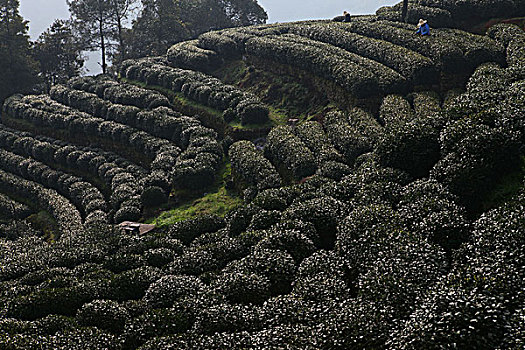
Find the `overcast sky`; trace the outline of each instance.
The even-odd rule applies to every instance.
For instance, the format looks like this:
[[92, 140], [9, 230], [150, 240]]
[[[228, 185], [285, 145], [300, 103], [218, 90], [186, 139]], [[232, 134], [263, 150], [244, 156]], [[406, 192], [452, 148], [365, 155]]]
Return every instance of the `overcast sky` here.
[[[374, 13], [379, 7], [387, 5], [392, 5], [400, 1], [398, 0], [286, 0], [259, 0], [259, 4], [266, 10], [269, 16], [268, 23], [279, 22], [286, 22], [300, 20], [330, 18], [342, 14], [343, 10], [347, 10], [352, 14], [369, 14]], [[53, 21], [58, 18], [65, 19], [69, 17], [68, 7], [65, 0], [20, 0], [20, 10], [21, 14], [25, 19], [30, 21], [29, 25], [31, 38], [34, 40], [44, 31], [48, 28]], [[100, 70], [97, 64], [98, 59], [98, 55], [90, 55], [90, 60], [86, 64], [89, 70], [89, 74], [96, 74]]]

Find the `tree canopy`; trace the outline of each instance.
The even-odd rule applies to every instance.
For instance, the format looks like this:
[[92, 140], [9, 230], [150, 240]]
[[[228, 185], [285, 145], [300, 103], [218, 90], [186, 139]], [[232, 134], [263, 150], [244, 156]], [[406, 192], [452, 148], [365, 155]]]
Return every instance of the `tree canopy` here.
[[36, 81], [35, 71], [37, 66], [30, 56], [30, 43], [28, 33], [28, 22], [21, 17], [19, 13], [19, 0], [0, 0], [0, 67], [3, 67], [0, 71], [0, 103], [7, 97], [12, 94], [18, 92], [27, 92]]
[[46, 85], [47, 91], [52, 86], [58, 83], [62, 83], [72, 77], [80, 74], [84, 63], [84, 59], [81, 54], [81, 48], [76, 39], [69, 21], [57, 20], [43, 33], [42, 33], [34, 45], [33, 54], [35, 58], [40, 64], [40, 75], [43, 79]]
[[142, 0], [142, 11], [134, 22], [132, 28], [128, 33], [130, 37], [130, 45], [128, 56], [133, 57], [139, 57], [147, 55], [157, 55], [164, 54], [169, 46], [177, 42], [192, 38], [210, 30], [232, 27], [252, 25], [265, 23], [268, 17], [263, 8], [254, 0], [199, 0], [195, 1], [185, 0]]

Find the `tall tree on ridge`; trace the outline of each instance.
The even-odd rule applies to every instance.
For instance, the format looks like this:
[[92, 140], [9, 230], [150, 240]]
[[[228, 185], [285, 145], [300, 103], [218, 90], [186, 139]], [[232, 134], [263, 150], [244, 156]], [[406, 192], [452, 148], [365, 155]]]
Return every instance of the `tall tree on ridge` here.
[[107, 72], [107, 61], [108, 53], [112, 46], [111, 39], [116, 36], [115, 28], [111, 22], [113, 14], [110, 1], [100, 0], [67, 0], [73, 24], [78, 33], [78, 37], [82, 40], [82, 47], [86, 50], [91, 50], [100, 49], [102, 61], [100, 65], [104, 74]]
[[44, 33], [43, 32], [34, 44], [33, 53], [34, 58], [40, 63], [40, 74], [44, 81], [47, 91], [55, 84], [64, 82], [74, 76], [78, 76], [81, 72], [84, 60], [81, 54], [81, 48], [73, 34], [70, 21], [56, 20]]
[[189, 36], [189, 32], [181, 21], [182, 12], [188, 10], [183, 8], [183, 1], [175, 0], [141, 0], [142, 4], [142, 11], [133, 23], [132, 29], [128, 32], [129, 40], [129, 49], [127, 53], [127, 57], [141, 57], [149, 55], [160, 55], [165, 54], [167, 48], [171, 43], [183, 40]]
[[28, 21], [26, 21], [19, 15], [19, 0], [0, 0], [0, 104], [1, 105], [4, 99], [10, 95], [17, 92], [28, 92], [34, 85], [37, 81], [36, 72], [37, 65], [31, 57], [30, 52], [31, 47], [28, 33]]
[[122, 61], [125, 56], [127, 42], [126, 44], [126, 38], [124, 24], [130, 17], [135, 10], [138, 0], [109, 0], [110, 6], [111, 17], [111, 21], [114, 26], [116, 31], [115, 33], [118, 44], [118, 51], [114, 60], [118, 62]]

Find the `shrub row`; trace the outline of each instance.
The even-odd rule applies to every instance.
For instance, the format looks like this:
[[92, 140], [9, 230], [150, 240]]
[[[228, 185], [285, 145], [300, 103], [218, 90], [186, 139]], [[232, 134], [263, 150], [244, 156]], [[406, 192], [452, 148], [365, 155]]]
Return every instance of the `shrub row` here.
[[398, 72], [374, 60], [353, 53], [325, 43], [313, 40], [292, 34], [285, 34], [280, 36], [280, 39], [294, 43], [307, 45], [311, 47], [315, 47], [331, 56], [338, 57], [348, 62], [357, 64], [372, 73], [377, 79], [381, 91], [387, 92], [398, 92], [405, 91], [407, 88], [406, 79]]
[[179, 113], [167, 107], [157, 107], [150, 110], [142, 110], [137, 107], [127, 105], [113, 104], [91, 93], [72, 89], [60, 85], [52, 87], [50, 94], [51, 98], [63, 104], [100, 118], [130, 126], [147, 132], [157, 137], [164, 138], [182, 146], [181, 134], [187, 128], [200, 125], [198, 121], [192, 118], [183, 116]]
[[79, 211], [67, 199], [61, 196], [55, 191], [44, 187], [31, 181], [26, 180], [2, 170], [0, 170], [0, 185], [2, 193], [11, 193], [15, 195], [24, 197], [38, 204], [39, 207], [44, 208], [54, 217], [59, 227], [60, 233], [64, 235], [76, 235], [83, 230], [82, 220]]
[[327, 43], [344, 49], [351, 52], [381, 63], [390, 68], [398, 72], [415, 85], [430, 85], [438, 81], [438, 72], [432, 60], [420, 54], [399, 45], [346, 31], [343, 26], [337, 23], [330, 24], [296, 25], [290, 26], [289, 32]]
[[268, 108], [254, 95], [242, 91], [230, 85], [226, 85], [218, 79], [199, 72], [174, 68], [164, 65], [152, 64], [148, 61], [140, 60], [126, 60], [121, 67], [121, 75], [129, 79], [142, 81], [150, 85], [158, 85], [177, 93], [180, 92], [186, 97], [210, 107], [225, 111], [224, 116], [228, 122], [231, 114], [238, 117], [242, 124], [261, 124], [267, 122], [269, 113]]
[[[406, 22], [411, 23], [417, 23], [420, 18], [425, 18], [434, 28], [450, 27], [454, 25], [454, 22], [452, 18], [452, 14], [448, 10], [436, 7], [424, 6], [415, 3], [411, 3], [408, 8], [406, 19]], [[397, 21], [401, 22], [401, 12], [402, 4], [399, 3], [394, 6], [387, 6], [379, 8], [376, 12], [377, 15], [380, 20]]]
[[357, 97], [363, 97], [376, 94], [378, 89], [388, 92], [403, 91], [406, 87], [406, 80], [398, 73], [379, 63], [336, 47], [291, 34], [287, 34], [279, 36], [268, 36], [250, 39], [246, 44], [246, 52], [251, 55], [276, 60], [281, 63], [292, 65], [307, 70], [324, 78], [334, 81]]
[[280, 35], [288, 32], [289, 24], [278, 24], [259, 26], [232, 28], [222, 30], [203, 34], [199, 37], [199, 46], [216, 52], [227, 59], [237, 57], [245, 53], [245, 45], [248, 40], [254, 37], [261, 37], [271, 35]]
[[28, 216], [32, 212], [30, 208], [26, 205], [10, 198], [9, 196], [0, 193], [0, 216], [4, 218], [17, 219], [22, 219]]
[[49, 112], [39, 108], [32, 107], [19, 97], [15, 96], [4, 103], [4, 111], [12, 118], [26, 120], [36, 126], [43, 126], [51, 128], [68, 130], [72, 135], [79, 134], [91, 137], [109, 138], [115, 142], [119, 142], [132, 147], [139, 153], [144, 154], [151, 158], [164, 151], [178, 153], [179, 149], [166, 140], [156, 138], [145, 132], [137, 130], [126, 125], [114, 122], [91, 116], [85, 113], [77, 112], [73, 110], [68, 114], [64, 114]]
[[[79, 133], [87, 137], [94, 137], [102, 139], [110, 139], [117, 143], [122, 143], [133, 147], [140, 154], [144, 154], [152, 159], [151, 170], [157, 174], [164, 173], [159, 180], [164, 188], [168, 188], [170, 184], [169, 173], [175, 165], [180, 149], [167, 140], [154, 137], [147, 133], [116, 122], [108, 121], [77, 112], [72, 112], [66, 115], [49, 112], [32, 107], [18, 98], [14, 97], [4, 104], [4, 110], [12, 117], [26, 120], [37, 126], [42, 125], [49, 127], [68, 130], [72, 135]], [[214, 131], [201, 127], [187, 128], [182, 138], [188, 140], [194, 135], [209, 134]], [[153, 182], [157, 181], [150, 176], [145, 182]]]
[[86, 221], [93, 219], [97, 220], [102, 219], [102, 222], [107, 222], [108, 205], [99, 190], [89, 183], [82, 180], [82, 179], [63, 172], [55, 170], [37, 161], [17, 155], [13, 153], [0, 149], [0, 167], [4, 170], [40, 184], [44, 186], [55, 190], [69, 200], [79, 208], [84, 215]]
[[[200, 188], [212, 182], [223, 156], [221, 147], [217, 143], [217, 135], [215, 131], [204, 127], [197, 121], [187, 117], [183, 117], [165, 107], [159, 107], [151, 111], [140, 111], [131, 107], [112, 105], [108, 109], [105, 115], [113, 119], [149, 130], [159, 135], [170, 135], [170, 139], [174, 141], [186, 150], [179, 154], [179, 149], [166, 141], [166, 145], [156, 154], [150, 166], [153, 174], [146, 179], [145, 187], [154, 186], [162, 188], [164, 192], [169, 192], [171, 183], [178, 187]], [[63, 95], [68, 95], [67, 91], [61, 91]], [[68, 90], [73, 94], [78, 93], [74, 90]], [[99, 103], [105, 103], [100, 98]], [[203, 137], [207, 139], [197, 140]]]
[[449, 105], [447, 111], [448, 118], [458, 119], [468, 114], [475, 114], [491, 107], [494, 101], [502, 101], [505, 99], [509, 86], [512, 82], [512, 78], [508, 70], [500, 68], [497, 64], [492, 63], [488, 63], [477, 68], [475, 72], [472, 74], [467, 83], [467, 91], [454, 99]]
[[251, 55], [276, 61], [280, 63], [287, 64], [309, 71], [326, 79], [334, 81], [341, 86], [357, 97], [364, 97], [376, 94], [378, 89], [378, 81], [374, 74], [369, 71], [365, 68], [351, 61], [346, 60], [340, 56], [326, 55], [324, 51], [314, 46], [307, 45], [284, 40], [278, 36], [269, 36], [265, 37], [256, 37], [247, 41], [246, 46], [246, 52]]
[[203, 49], [198, 46], [198, 40], [192, 40], [190, 41], [185, 41], [174, 45], [169, 48], [167, 54], [167, 58], [170, 64], [174, 67], [186, 69], [190, 69], [200, 71], [210, 71], [218, 67], [221, 61], [216, 52], [209, 50]]
[[525, 59], [525, 48], [524, 50], [525, 42], [525, 35], [523, 34], [511, 40], [507, 48], [507, 62], [510, 67], [517, 70], [518, 72], [517, 78], [524, 79], [525, 75], [524, 71], [525, 71], [524, 67]]
[[[130, 348], [154, 349], [171, 347], [208, 348], [235, 347], [276, 348], [284, 346], [329, 348], [359, 346], [409, 348], [412, 343], [425, 348], [436, 346], [436, 340], [453, 338], [461, 346], [490, 344], [496, 348], [503, 340], [503, 332], [507, 332], [508, 343], [516, 343], [520, 323], [504, 315], [517, 315], [516, 307], [521, 301], [519, 291], [523, 289], [519, 267], [524, 264], [521, 252], [523, 224], [520, 197], [512, 210], [501, 210], [479, 220], [473, 245], [453, 259], [455, 263], [450, 269], [444, 251], [425, 239], [452, 215], [454, 198], [437, 182], [424, 180], [405, 187], [399, 213], [386, 205], [354, 205], [349, 209], [339, 201], [325, 197], [306, 201], [300, 199], [285, 214], [287, 218], [309, 218], [309, 226], [297, 220], [282, 222], [263, 231], [242, 233], [232, 238], [230, 228], [239, 217], [255, 217], [258, 208], [240, 208], [247, 214], [178, 223], [173, 237], [183, 237], [190, 246], [163, 270], [150, 267], [133, 268], [113, 274], [98, 263], [109, 254], [108, 265], [121, 260], [129, 269], [134, 258], [142, 265], [153, 250], [170, 247], [181, 253], [180, 241], [169, 239], [118, 236], [104, 244], [103, 258], [91, 257], [92, 262], [75, 268], [45, 269], [1, 285], [10, 292], [4, 294], [12, 318], [0, 322], [0, 329], [9, 335], [9, 344], [21, 338], [30, 344], [42, 345], [45, 340], [35, 343], [36, 333], [48, 332], [73, 345], [80, 328], [97, 327], [97, 339], [105, 339], [101, 329], [111, 332]], [[353, 188], [361, 187], [373, 201], [373, 192], [379, 183], [364, 179], [373, 177], [392, 186], [392, 176], [361, 159], [360, 171], [362, 178], [354, 182]], [[338, 224], [336, 250], [317, 250], [319, 228], [334, 227]], [[315, 187], [319, 190], [329, 184], [312, 179], [295, 188], [300, 198]], [[47, 313], [76, 315], [69, 326], [57, 320], [52, 324]], [[281, 198], [291, 196], [289, 187], [266, 191], [279, 192]], [[408, 230], [403, 225], [411, 221], [416, 225]], [[442, 231], [462, 224], [454, 221]], [[113, 346], [108, 334], [105, 347]], [[64, 247], [66, 251], [76, 251], [79, 247]], [[472, 262], [463, 266], [462, 256]], [[84, 333], [87, 343], [94, 340]], [[435, 194], [441, 200], [434, 204]], [[8, 248], [0, 245], [2, 254]], [[444, 209], [442, 200], [449, 201]]]
[[62, 167], [89, 174], [93, 178], [99, 179], [105, 184], [108, 191], [111, 195], [110, 202], [114, 210], [118, 211], [123, 206], [136, 207], [135, 211], [141, 211], [140, 201], [137, 204], [137, 194], [142, 192], [141, 176], [147, 175], [145, 170], [133, 165], [123, 168], [115, 163], [114, 157], [106, 157], [95, 149], [77, 147], [60, 141], [50, 142], [32, 138], [30, 134], [18, 132], [0, 125], [1, 146], [7, 150], [26, 157], [31, 157], [48, 165], [58, 164]]
[[496, 184], [506, 172], [516, 168], [518, 163], [521, 145], [520, 140], [520, 135], [516, 132], [503, 127], [491, 127], [472, 120], [464, 119], [450, 124], [442, 131], [440, 140], [443, 156], [433, 169], [431, 175], [439, 181], [449, 186], [452, 192], [461, 197], [462, 202], [472, 210], [479, 210], [477, 206], [483, 200], [483, 196]]
[[[505, 173], [517, 169], [524, 142], [523, 129], [525, 118], [522, 112], [523, 96], [522, 84], [513, 81], [512, 68], [503, 69], [494, 64], [487, 64], [479, 67], [471, 77], [467, 85], [467, 92], [455, 98], [447, 107], [445, 114], [450, 121], [442, 131], [440, 139], [442, 158], [432, 171], [434, 177], [448, 185], [453, 193], [457, 194], [469, 210], [480, 210], [479, 206], [485, 195], [491, 191]], [[496, 107], [493, 101], [498, 101]]]
[[130, 84], [118, 82], [109, 77], [101, 75], [97, 77], [80, 77], [71, 79], [68, 84], [71, 88], [96, 94], [98, 97], [116, 104], [129, 105], [144, 109], [154, 109], [158, 107], [169, 107], [170, 103], [167, 97], [158, 92], [152, 90], [146, 89]]
[[330, 140], [343, 156], [348, 164], [352, 164], [358, 156], [371, 150], [371, 141], [365, 137], [350, 124], [347, 117], [342, 112], [330, 112], [325, 118], [324, 127], [326, 134]]
[[267, 137], [266, 143], [264, 149], [264, 153], [267, 158], [271, 160], [274, 165], [278, 166], [282, 166], [291, 174], [294, 179], [299, 180], [310, 175], [314, 174], [317, 168], [316, 157], [314, 154], [294, 131], [291, 126], [277, 126], [271, 130]]
[[187, 149], [180, 154], [171, 173], [173, 184], [178, 188], [185, 188], [200, 189], [205, 188], [213, 183], [217, 171], [222, 163], [224, 154], [221, 144], [217, 141], [215, 132], [210, 129], [202, 127], [198, 127], [194, 130], [188, 129], [190, 133]]
[[512, 24], [499, 23], [490, 27], [487, 31], [486, 35], [502, 44], [506, 49], [512, 40], [517, 37], [523, 36], [523, 30], [519, 26]]
[[485, 35], [483, 36], [456, 29], [447, 29], [435, 30], [432, 34], [435, 38], [447, 41], [452, 44], [461, 49], [464, 59], [466, 63], [465, 67], [468, 72], [472, 72], [479, 65], [486, 62], [496, 62], [500, 64], [505, 64], [505, 49], [501, 44]]
[[275, 168], [268, 159], [264, 158], [262, 152], [258, 151], [254, 144], [248, 141], [239, 141], [230, 146], [229, 155], [231, 162], [233, 178], [235, 182], [245, 186], [255, 186], [258, 190], [262, 190], [281, 186], [281, 179]]
[[[403, 46], [424, 56], [430, 57], [442, 71], [453, 73], [460, 73], [465, 71], [465, 69], [472, 69], [479, 63], [496, 59], [502, 60], [502, 48], [489, 38], [482, 37], [456, 30], [434, 30], [432, 40], [426, 40], [422, 37], [414, 35], [413, 30], [399, 27], [393, 22], [383, 21], [372, 22], [358, 21], [350, 23], [345, 27], [348, 31], [378, 39], [384, 40], [397, 45]], [[469, 60], [465, 59], [468, 54]], [[483, 45], [487, 45], [487, 50]]]
[[482, 19], [487, 19], [501, 17], [511, 17], [522, 16], [525, 12], [525, 6], [521, 0], [501, 0], [497, 1], [475, 0], [467, 0], [463, 1], [451, 0], [420, 0], [421, 4], [427, 6], [444, 9], [453, 14], [455, 20], [459, 20], [467, 18], [473, 14]]
[[319, 168], [324, 163], [328, 161], [342, 162], [343, 158], [336, 148], [331, 144], [320, 123], [314, 122], [304, 122], [295, 128], [294, 132], [300, 139], [310, 150], [316, 160], [316, 163]]
[[393, 125], [407, 122], [414, 119], [414, 113], [409, 102], [406, 99], [399, 95], [389, 95], [384, 97], [381, 104], [379, 113], [379, 117], [383, 125], [388, 128]]
[[383, 132], [383, 126], [379, 123], [378, 119], [372, 113], [361, 108], [356, 107], [351, 109], [347, 115], [341, 115], [341, 117], [347, 121], [353, 128], [368, 139], [372, 143], [370, 144], [375, 144], [378, 138]]

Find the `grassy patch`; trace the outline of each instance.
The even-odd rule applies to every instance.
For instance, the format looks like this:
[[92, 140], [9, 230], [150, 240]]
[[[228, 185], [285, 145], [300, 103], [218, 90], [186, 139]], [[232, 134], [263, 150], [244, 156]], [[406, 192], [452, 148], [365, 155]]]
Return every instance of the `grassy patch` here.
[[187, 98], [180, 92], [175, 93], [171, 92], [174, 102], [178, 105], [188, 108], [190, 108], [208, 113], [217, 117], [222, 117], [222, 112], [219, 110], [199, 103], [193, 100]]
[[242, 199], [227, 189], [226, 188], [226, 182], [231, 174], [231, 168], [229, 163], [223, 167], [216, 182], [203, 193], [192, 193], [181, 191], [175, 193], [175, 195], [182, 198], [180, 205], [164, 212], [152, 219], [146, 220], [147, 223], [151, 223], [161, 227], [173, 224], [177, 222], [208, 214], [213, 214], [223, 216], [231, 210], [239, 206], [243, 203]]
[[56, 237], [55, 234], [58, 230], [58, 225], [56, 221], [52, 215], [45, 211], [40, 211], [36, 213], [29, 216], [26, 220], [32, 224], [36, 229], [41, 231], [46, 239], [49, 243], [53, 243]]

